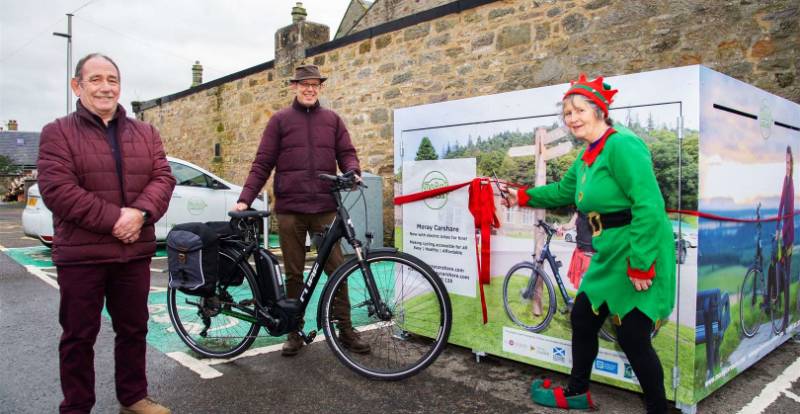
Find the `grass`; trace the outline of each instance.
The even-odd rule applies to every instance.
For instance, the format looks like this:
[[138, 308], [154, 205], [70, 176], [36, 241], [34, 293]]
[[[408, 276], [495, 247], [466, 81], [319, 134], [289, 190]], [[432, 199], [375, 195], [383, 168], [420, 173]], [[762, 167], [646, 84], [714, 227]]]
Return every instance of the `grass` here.
[[[488, 323], [483, 325], [479, 299], [456, 295], [451, 295], [454, 322], [449, 341], [451, 343], [552, 370], [567, 373], [569, 369], [563, 366], [534, 359], [512, 353], [504, 352], [502, 345], [504, 327], [519, 328], [506, 315], [502, 300], [502, 278], [492, 278], [492, 284], [484, 286], [487, 305]], [[671, 375], [677, 353], [680, 372], [683, 377], [677, 392], [678, 401], [691, 402], [694, 393], [693, 384], [690, 377], [693, 372], [694, 356], [694, 328], [683, 326], [679, 327], [674, 323], [669, 323], [661, 328], [653, 343], [664, 368], [666, 389], [668, 397], [673, 398], [675, 391], [672, 386]], [[569, 316], [557, 311], [548, 327], [541, 334], [570, 341], [571, 336]], [[638, 386], [623, 381], [593, 374], [593, 380], [632, 390], [639, 390]], [[615, 349], [621, 352], [620, 348], [612, 348], [609, 342], [600, 340], [601, 347]], [[564, 305], [559, 295], [557, 306], [562, 310]], [[679, 352], [675, 350], [676, 335], [680, 336], [678, 342]]]
[[[731, 355], [740, 345], [744, 337], [740, 323], [740, 310], [741, 300], [730, 304], [730, 323], [723, 335], [719, 353], [720, 365], [712, 368], [710, 376], [718, 375], [726, 366], [739, 361], [728, 361]], [[696, 401], [701, 400], [726, 383], [738, 374], [739, 370], [733, 370], [707, 387], [705, 383], [708, 377], [707, 368], [706, 343], [696, 345], [694, 353], [694, 377], [695, 381], [693, 393]], [[790, 322], [798, 319], [800, 315], [796, 307], [799, 285], [793, 282], [790, 286], [789, 315]], [[763, 324], [769, 322], [769, 315], [759, 315]], [[752, 312], [764, 312], [762, 311], [754, 310], [746, 312], [746, 318]], [[770, 329], [770, 326], [762, 326], [761, 329]]]
[[729, 293], [738, 292], [740, 286], [748, 269], [745, 266], [729, 266], [710, 271], [710, 266], [703, 266], [698, 269], [698, 275], [702, 275], [698, 279], [698, 291], [717, 288]]

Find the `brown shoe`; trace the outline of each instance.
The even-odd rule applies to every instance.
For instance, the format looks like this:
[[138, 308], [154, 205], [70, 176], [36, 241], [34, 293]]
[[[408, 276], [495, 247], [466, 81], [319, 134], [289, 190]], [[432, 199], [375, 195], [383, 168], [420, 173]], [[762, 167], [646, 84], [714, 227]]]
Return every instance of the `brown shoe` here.
[[361, 339], [359, 333], [351, 327], [340, 327], [339, 332], [339, 337], [340, 341], [344, 347], [355, 353], [366, 354], [371, 351], [371, 347]]
[[119, 413], [122, 414], [170, 414], [171, 410], [161, 405], [148, 397], [146, 397], [130, 406], [121, 406]]
[[282, 349], [282, 356], [293, 356], [299, 353], [301, 349], [305, 344], [301, 336], [297, 332], [293, 332], [288, 334], [287, 341], [283, 344]]

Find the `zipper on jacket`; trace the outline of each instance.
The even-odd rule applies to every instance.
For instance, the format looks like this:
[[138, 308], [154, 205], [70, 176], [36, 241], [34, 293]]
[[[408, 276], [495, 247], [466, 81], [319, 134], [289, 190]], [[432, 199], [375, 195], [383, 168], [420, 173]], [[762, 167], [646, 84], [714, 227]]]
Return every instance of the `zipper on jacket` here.
[[312, 138], [311, 133], [311, 108], [307, 107], [306, 108], [307, 137], [309, 147], [309, 152], [308, 150], [309, 160], [309, 164], [311, 168], [311, 173], [310, 182], [312, 191], [306, 196], [309, 197], [308, 203], [312, 203], [313, 199], [316, 195], [316, 184], [317, 176], [313, 153], [314, 153], [314, 147]]

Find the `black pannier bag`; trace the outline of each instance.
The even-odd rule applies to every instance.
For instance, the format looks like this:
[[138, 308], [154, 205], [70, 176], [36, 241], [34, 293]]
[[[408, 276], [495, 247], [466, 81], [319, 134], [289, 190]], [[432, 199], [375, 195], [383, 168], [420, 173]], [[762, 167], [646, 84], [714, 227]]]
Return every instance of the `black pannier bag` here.
[[167, 249], [169, 276], [169, 287], [178, 289], [186, 294], [208, 297], [213, 295], [218, 278], [219, 247], [218, 234], [204, 223], [183, 223], [173, 227], [167, 235]]
[[[220, 257], [219, 264], [218, 278], [220, 286], [240, 286], [244, 280], [244, 273], [239, 270], [235, 262], [224, 257]], [[229, 221], [205, 222], [208, 227], [215, 231], [220, 238], [241, 237], [241, 232], [234, 228]], [[237, 259], [234, 255], [233, 260]]]

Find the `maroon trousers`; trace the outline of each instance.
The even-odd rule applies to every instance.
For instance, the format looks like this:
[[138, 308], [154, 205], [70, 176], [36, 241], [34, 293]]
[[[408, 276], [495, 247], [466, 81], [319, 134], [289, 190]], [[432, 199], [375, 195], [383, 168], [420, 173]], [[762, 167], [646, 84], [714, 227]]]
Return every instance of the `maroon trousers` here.
[[63, 330], [59, 345], [61, 386], [64, 398], [60, 405], [60, 413], [89, 413], [95, 402], [94, 346], [101, 324], [101, 312], [105, 301], [116, 334], [114, 348], [116, 393], [120, 404], [129, 406], [147, 396], [147, 383], [145, 371], [146, 338], [148, 317], [147, 300], [150, 283], [150, 258], [126, 263], [118, 263], [72, 266], [57, 266], [60, 295], [59, 321]]

